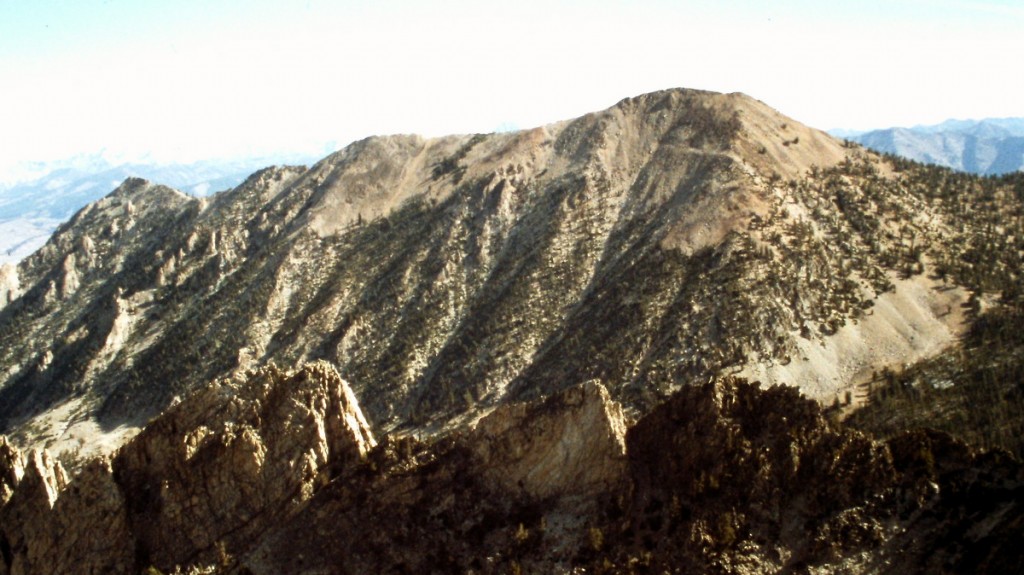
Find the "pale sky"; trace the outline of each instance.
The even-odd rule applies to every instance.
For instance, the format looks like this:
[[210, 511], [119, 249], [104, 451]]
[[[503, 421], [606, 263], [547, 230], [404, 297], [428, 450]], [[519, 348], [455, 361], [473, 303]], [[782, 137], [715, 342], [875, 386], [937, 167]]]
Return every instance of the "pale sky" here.
[[1024, 2], [1017, 0], [902, 0], [532, 1], [249, 1], [0, 0], [0, 169], [19, 161], [42, 161], [101, 150], [133, 159], [146, 154], [161, 161], [319, 150], [329, 141], [340, 146], [369, 135], [394, 133], [447, 134], [530, 127], [606, 108], [622, 98], [673, 86], [746, 93], [813, 127], [864, 129], [934, 123], [950, 118], [1024, 116]]

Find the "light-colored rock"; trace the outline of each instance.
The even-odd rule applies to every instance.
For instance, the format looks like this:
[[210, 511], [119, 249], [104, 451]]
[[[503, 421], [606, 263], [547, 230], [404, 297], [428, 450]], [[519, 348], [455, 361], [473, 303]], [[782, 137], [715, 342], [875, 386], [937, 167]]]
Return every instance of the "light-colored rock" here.
[[14, 446], [10, 444], [5, 436], [0, 436], [0, 509], [8, 501], [24, 475], [25, 462], [22, 453]]
[[108, 458], [93, 459], [71, 482], [62, 483], [60, 468], [48, 455], [37, 452], [30, 459], [30, 468], [19, 492], [20, 501], [13, 501], [3, 511], [4, 522], [0, 530], [0, 537], [5, 537], [11, 550], [10, 574], [48, 574], [131, 573], [134, 561], [134, 542], [128, 528], [123, 497], [113, 479]]
[[61, 299], [66, 299], [72, 296], [78, 289], [80, 285], [80, 276], [77, 269], [77, 259], [74, 253], [70, 253], [66, 258], [63, 265], [61, 278], [60, 295]]
[[11, 575], [25, 575], [55, 571], [39, 570], [35, 566], [48, 564], [52, 559], [54, 535], [53, 526], [54, 515], [53, 508], [59, 492], [66, 484], [66, 477], [62, 466], [45, 451], [33, 450], [26, 458], [23, 475], [14, 492], [0, 511], [0, 537], [11, 561], [6, 567]]
[[124, 492], [141, 556], [158, 567], [169, 569], [192, 560], [197, 552], [211, 554], [219, 543], [231, 550], [274, 521], [281, 520], [312, 496], [335, 471], [360, 459], [375, 443], [352, 392], [329, 363], [316, 363], [290, 373], [270, 367], [256, 371], [246, 382], [220, 381], [181, 402], [155, 421], [119, 452], [114, 461], [114, 473]]
[[0, 310], [20, 295], [20, 287], [18, 273], [16, 267], [10, 263], [0, 264]]
[[620, 405], [612, 399], [603, 385], [595, 380], [574, 387], [540, 402], [529, 404], [518, 403], [500, 407], [480, 421], [470, 437], [470, 443], [485, 477], [503, 490], [514, 492], [521, 490], [534, 497], [541, 498], [572, 492], [583, 496], [608, 491], [621, 483], [626, 463], [625, 450], [626, 422]]
[[150, 424], [111, 459], [103, 456], [89, 460], [70, 482], [60, 464], [45, 451], [33, 451], [26, 457], [0, 436], [0, 541], [6, 557], [0, 563], [0, 575], [25, 575], [57, 573], [135, 573], [152, 565], [167, 571], [215, 560], [220, 549], [232, 550], [277, 521], [284, 520], [345, 466], [359, 461], [374, 445], [373, 437], [350, 388], [328, 363], [316, 363], [290, 373], [270, 367], [253, 372], [246, 381], [222, 380], [189, 397]]

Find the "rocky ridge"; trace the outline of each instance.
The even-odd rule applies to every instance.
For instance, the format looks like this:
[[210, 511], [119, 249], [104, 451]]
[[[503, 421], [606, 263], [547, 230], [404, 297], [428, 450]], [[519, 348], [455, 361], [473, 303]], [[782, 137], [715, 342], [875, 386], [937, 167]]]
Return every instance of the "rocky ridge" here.
[[1018, 462], [999, 452], [980, 453], [944, 434], [917, 430], [882, 442], [829, 424], [818, 406], [789, 387], [760, 388], [733, 378], [684, 388], [633, 424], [599, 382], [585, 382], [545, 399], [502, 407], [470, 428], [422, 441], [410, 436], [385, 436], [376, 444], [348, 388], [333, 369], [321, 362], [289, 373], [266, 367], [243, 381], [223, 381], [195, 393], [152, 422], [112, 457], [94, 458], [69, 479], [58, 462], [38, 450], [25, 457], [0, 440], [0, 473], [6, 490], [0, 513], [0, 574], [186, 571], [196, 573], [361, 573], [372, 572], [821, 573], [1006, 572], [1014, 567], [1024, 524], [1024, 474]]
[[32, 451], [25, 457], [0, 439], [0, 472], [4, 479], [4, 503], [0, 511], [0, 549], [4, 550], [0, 573], [137, 573], [151, 564], [168, 568], [216, 559], [219, 553], [243, 544], [289, 515], [345, 467], [358, 463], [375, 444], [351, 390], [329, 365], [313, 364], [291, 373], [269, 367], [253, 372], [245, 382], [225, 380], [210, 385], [164, 413], [114, 455], [90, 459], [70, 480], [60, 463], [44, 451]]
[[[1014, 280], [1016, 249], [973, 249], [975, 238], [1013, 244], [1023, 236], [990, 226], [992, 215], [1020, 202], [993, 184], [949, 180], [950, 196], [936, 198], [914, 169], [904, 169], [812, 130], [741, 94], [670, 90], [624, 100], [606, 111], [524, 132], [425, 139], [413, 136], [374, 137], [354, 144], [308, 168], [274, 168], [258, 172], [236, 189], [199, 200], [141, 180], [130, 180], [105, 199], [82, 210], [6, 281], [20, 293], [0, 313], [0, 430], [21, 447], [48, 445], [64, 454], [110, 451], [183, 394], [210, 381], [269, 364], [290, 365], [323, 359], [335, 364], [362, 398], [367, 419], [381, 431], [414, 430], [427, 434], [473, 422], [504, 403], [558, 394], [570, 382], [599, 378], [632, 417], [639, 417], [684, 383], [741, 371], [763, 381], [793, 383], [824, 404], [840, 399], [874, 369], [937, 353], [963, 329], [960, 306], [974, 289], [981, 297]], [[941, 265], [951, 286], [930, 278]], [[884, 329], [885, 346], [872, 344]]]

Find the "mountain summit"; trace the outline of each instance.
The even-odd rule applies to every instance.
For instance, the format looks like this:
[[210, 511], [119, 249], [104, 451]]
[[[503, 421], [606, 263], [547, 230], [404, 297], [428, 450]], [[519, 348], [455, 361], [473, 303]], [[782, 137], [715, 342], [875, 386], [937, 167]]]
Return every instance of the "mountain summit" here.
[[[141, 179], [130, 179], [63, 225], [42, 249], [0, 275], [0, 443], [0, 573], [152, 573], [593, 572], [822, 573], [1005, 572], [1018, 567], [1024, 471], [1017, 460], [905, 422], [936, 422], [1020, 453], [1021, 344], [1024, 183], [1015, 178], [982, 178], [878, 155], [799, 124], [746, 95], [670, 90], [623, 100], [608, 110], [523, 132], [424, 139], [416, 136], [373, 137], [353, 144], [310, 167], [267, 167], [231, 190], [200, 199]], [[847, 421], [881, 432], [874, 438], [837, 421], [853, 410]]]
[[[201, 199], [135, 178], [74, 216], [4, 284], [17, 286], [0, 315], [0, 429], [22, 445], [48, 444], [58, 451], [111, 449], [182, 395], [211, 381], [267, 365], [325, 360], [337, 366], [357, 395], [374, 429], [433, 431], [473, 421], [504, 402], [546, 396], [595, 377], [634, 415], [644, 413], [682, 384], [732, 372], [795, 385], [824, 404], [842, 400], [876, 369], [936, 353], [959, 333], [968, 288], [983, 289], [956, 259], [976, 230], [951, 199], [934, 197], [877, 157], [800, 124], [749, 96], [678, 89], [629, 98], [602, 112], [522, 132], [427, 139], [415, 136], [372, 137], [355, 143], [310, 167], [269, 167], [234, 189]], [[923, 272], [941, 263], [951, 283], [941, 290]], [[994, 267], [1009, 254], [979, 255]]]

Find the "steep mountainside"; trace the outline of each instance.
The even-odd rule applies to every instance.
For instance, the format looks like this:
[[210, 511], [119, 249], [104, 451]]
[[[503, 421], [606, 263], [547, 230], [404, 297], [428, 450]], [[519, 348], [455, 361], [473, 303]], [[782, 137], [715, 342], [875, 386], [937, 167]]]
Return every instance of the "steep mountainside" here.
[[1020, 279], [1021, 197], [1005, 185], [886, 161], [786, 118], [746, 95], [672, 90], [625, 100], [605, 111], [530, 131], [426, 140], [415, 136], [374, 137], [352, 145], [309, 168], [278, 168], [259, 171], [235, 189], [201, 200], [139, 180], [128, 180], [110, 196], [82, 210], [9, 278], [0, 317], [0, 429], [21, 445], [49, 445], [57, 452], [110, 449], [184, 393], [218, 378], [275, 362], [283, 366], [323, 359], [335, 364], [353, 387], [374, 430], [430, 432], [475, 420], [504, 402], [543, 397], [596, 377], [632, 416], [640, 416], [684, 384], [738, 371], [766, 382], [789, 382], [825, 404], [843, 400], [876, 370], [938, 353], [961, 332], [970, 289], [982, 301]]
[[215, 161], [203, 161], [185, 164], [112, 163], [99, 155], [83, 156], [66, 161], [33, 165], [31, 171], [38, 176], [28, 180], [0, 186], [0, 264], [9, 263], [15, 264], [41, 247], [57, 227], [90, 202], [98, 200], [128, 177], [143, 177], [200, 196], [236, 186], [257, 169], [270, 165], [291, 162], [307, 162], [317, 159], [296, 154], [280, 156]]
[[892, 128], [872, 131], [854, 136], [850, 139], [876, 151], [898, 155], [916, 161], [935, 164], [967, 172], [986, 175], [997, 175], [1021, 170], [1024, 166], [1024, 119], [1015, 118], [969, 121], [949, 121], [933, 126], [920, 126], [912, 128]]
[[876, 371], [854, 391], [856, 408], [847, 423], [884, 437], [921, 426], [951, 432], [975, 445], [1006, 450], [1024, 458], [1024, 341], [1020, 330], [1024, 317], [1024, 292], [1021, 274], [1024, 246], [1021, 242], [1024, 190], [1024, 172], [980, 179], [934, 166], [927, 166], [893, 158], [894, 168], [914, 179], [930, 203], [944, 204], [956, 214], [959, 222], [951, 242], [942, 242], [942, 250], [929, 249], [930, 271], [945, 290], [957, 283], [968, 287], [971, 296], [961, 307], [969, 327], [955, 343], [936, 356]]

